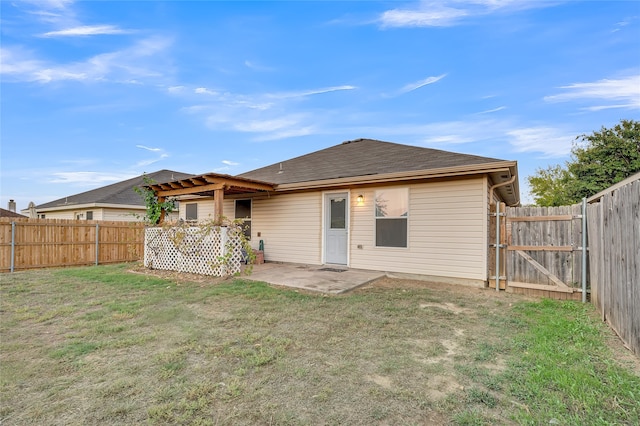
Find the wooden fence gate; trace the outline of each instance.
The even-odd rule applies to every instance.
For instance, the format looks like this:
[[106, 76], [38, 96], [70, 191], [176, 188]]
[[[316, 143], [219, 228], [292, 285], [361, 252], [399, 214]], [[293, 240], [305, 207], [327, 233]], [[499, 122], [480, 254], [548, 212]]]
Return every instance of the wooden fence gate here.
[[492, 249], [489, 258], [490, 276], [489, 285], [495, 289], [495, 276], [496, 234], [498, 230], [496, 220], [500, 223], [500, 242], [497, 248], [500, 259], [499, 264], [500, 269], [499, 278], [500, 288], [511, 292], [560, 299], [581, 299], [582, 265], [582, 208], [580, 203], [572, 206], [552, 207], [501, 207], [500, 216], [496, 217], [494, 207], [492, 208], [490, 241]]

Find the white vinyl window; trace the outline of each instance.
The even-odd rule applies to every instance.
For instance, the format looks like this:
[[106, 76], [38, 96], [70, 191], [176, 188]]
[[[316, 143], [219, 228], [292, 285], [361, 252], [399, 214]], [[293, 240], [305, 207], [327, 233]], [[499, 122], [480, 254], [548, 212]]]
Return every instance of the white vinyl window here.
[[191, 204], [186, 204], [185, 209], [185, 220], [188, 221], [197, 221], [198, 219], [198, 204], [196, 203], [189, 203]]
[[375, 243], [376, 247], [400, 247], [404, 248], [408, 247], [408, 225], [409, 203], [409, 193], [408, 188], [392, 188], [388, 189], [380, 190], [375, 191]]

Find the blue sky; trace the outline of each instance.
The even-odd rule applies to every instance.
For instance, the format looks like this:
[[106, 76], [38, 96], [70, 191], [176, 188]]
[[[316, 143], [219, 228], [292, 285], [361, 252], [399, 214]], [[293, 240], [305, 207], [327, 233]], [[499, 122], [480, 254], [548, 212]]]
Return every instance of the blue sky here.
[[640, 2], [518, 1], [487, 0], [434, 2], [144, 2], [2, 1], [1, 6], [1, 169], [0, 206], [6, 208], [8, 199], [16, 199], [19, 211], [33, 201], [38, 204], [156, 170], [167, 169], [196, 174], [210, 172], [236, 174], [353, 139], [368, 138], [518, 161], [523, 201], [531, 201], [525, 179], [537, 168], [565, 162], [576, 136], [616, 124], [622, 119], [640, 119]]

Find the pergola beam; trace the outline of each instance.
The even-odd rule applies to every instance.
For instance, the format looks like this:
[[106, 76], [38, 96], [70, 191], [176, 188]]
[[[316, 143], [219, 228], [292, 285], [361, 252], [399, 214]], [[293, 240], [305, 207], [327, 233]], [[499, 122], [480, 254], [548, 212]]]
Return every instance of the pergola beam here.
[[224, 183], [218, 183], [214, 184], [211, 184], [199, 186], [189, 187], [177, 189], [163, 189], [154, 190], [157, 196], [169, 197], [183, 195], [194, 194], [202, 192], [213, 191], [224, 189], [225, 185]]
[[[215, 219], [218, 223], [222, 220], [223, 212], [224, 193], [232, 194], [264, 192], [273, 191], [276, 185], [271, 183], [227, 175], [210, 173], [169, 182], [148, 185], [147, 187], [153, 191], [161, 203], [169, 197], [200, 194], [213, 192], [215, 213]], [[161, 222], [164, 220], [165, 214], [163, 209], [161, 216]]]

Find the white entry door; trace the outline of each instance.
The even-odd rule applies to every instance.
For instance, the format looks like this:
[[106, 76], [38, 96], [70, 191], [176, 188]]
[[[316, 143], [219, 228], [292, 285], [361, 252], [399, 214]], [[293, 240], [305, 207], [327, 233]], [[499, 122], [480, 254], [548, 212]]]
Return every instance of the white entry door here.
[[348, 227], [348, 193], [334, 193], [325, 195], [325, 263], [347, 265]]

